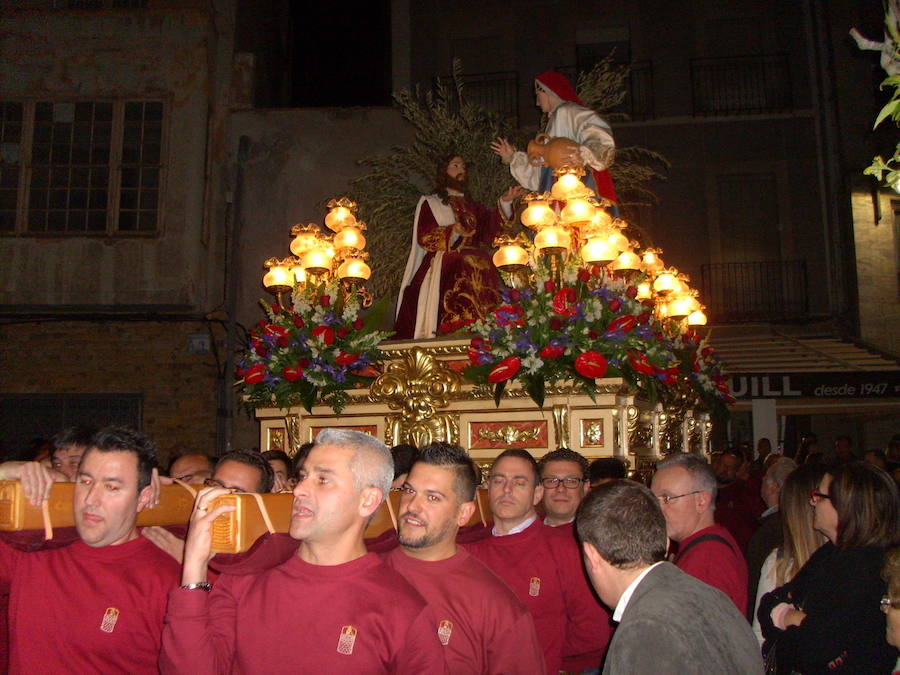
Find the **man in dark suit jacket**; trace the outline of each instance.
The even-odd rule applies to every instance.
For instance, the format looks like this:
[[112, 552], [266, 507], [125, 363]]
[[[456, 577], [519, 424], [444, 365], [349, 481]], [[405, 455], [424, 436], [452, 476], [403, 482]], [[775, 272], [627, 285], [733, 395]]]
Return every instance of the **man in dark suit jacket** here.
[[667, 547], [666, 524], [657, 499], [646, 487], [633, 482], [620, 480], [595, 488], [582, 503], [576, 521], [589, 577], [602, 600], [615, 610], [612, 620], [620, 622], [608, 650], [603, 674], [711, 673], [758, 674], [764, 670], [758, 644], [746, 620], [726, 595], [664, 561]]

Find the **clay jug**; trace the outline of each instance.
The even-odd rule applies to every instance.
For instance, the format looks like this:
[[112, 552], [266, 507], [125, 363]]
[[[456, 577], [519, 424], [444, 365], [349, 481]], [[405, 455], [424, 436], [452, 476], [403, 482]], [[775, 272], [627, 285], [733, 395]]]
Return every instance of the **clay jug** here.
[[534, 166], [547, 166], [555, 170], [565, 166], [573, 164], [564, 159], [573, 152], [578, 158], [578, 144], [569, 138], [561, 137], [551, 137], [545, 133], [539, 133], [527, 145], [527, 155], [530, 163]]

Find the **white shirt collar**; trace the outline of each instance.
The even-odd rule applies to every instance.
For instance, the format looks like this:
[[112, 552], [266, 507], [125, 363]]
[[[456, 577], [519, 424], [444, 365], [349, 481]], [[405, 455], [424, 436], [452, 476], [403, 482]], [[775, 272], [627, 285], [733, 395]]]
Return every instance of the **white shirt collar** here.
[[492, 529], [492, 536], [506, 536], [522, 532], [535, 522], [537, 518], [536, 512], [533, 516], [520, 523], [512, 528], [504, 534], [499, 533], [496, 528], [496, 524]]
[[766, 509], [759, 517], [760, 520], [765, 517], [778, 511], [780, 506], [776, 504], [773, 506]]
[[552, 524], [548, 522], [547, 517], [543, 520], [544, 524], [550, 527], [555, 527], [570, 523], [574, 521], [574, 517], [564, 522], [565, 523]]
[[624, 591], [616, 606], [612, 617], [613, 621], [620, 622], [623, 614], [634, 592], [639, 584], [643, 579], [651, 570], [662, 562], [662, 560], [648, 567], [639, 574]]

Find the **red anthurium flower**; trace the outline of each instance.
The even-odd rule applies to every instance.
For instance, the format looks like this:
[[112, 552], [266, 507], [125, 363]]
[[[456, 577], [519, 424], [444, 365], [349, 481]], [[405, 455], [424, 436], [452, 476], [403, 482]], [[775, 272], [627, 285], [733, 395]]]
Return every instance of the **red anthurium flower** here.
[[726, 394], [730, 394], [730, 389], [726, 381], [720, 379], [715, 382], [715, 386], [721, 393]]
[[519, 358], [512, 356], [502, 361], [490, 371], [487, 377], [488, 381], [492, 383], [497, 383], [505, 381], [515, 376], [519, 371], [521, 367], [521, 362]]
[[355, 330], [359, 331], [360, 329], [361, 331], [364, 326], [364, 322], [362, 318], [358, 317], [352, 324], [354, 329]]
[[478, 350], [482, 348], [485, 343], [484, 338], [477, 336], [471, 339], [470, 344], [471, 348]]
[[236, 379], [241, 379], [244, 377], [246, 370], [240, 367], [235, 368], [235, 375]]
[[564, 353], [564, 349], [562, 347], [555, 345], [547, 345], [541, 349], [540, 353], [540, 357], [546, 359], [551, 359], [556, 358], [560, 356]]
[[645, 325], [649, 321], [651, 317], [650, 313], [645, 312], [637, 316], [636, 319], [637, 324], [641, 325]]
[[548, 293], [552, 293], [556, 291], [556, 286], [555, 282], [551, 280], [544, 281], [544, 290]]
[[608, 304], [609, 308], [612, 312], [618, 312], [622, 305], [621, 300], [613, 298], [615, 299], [610, 300]]
[[578, 270], [577, 275], [578, 280], [586, 284], [591, 278], [591, 273], [588, 269], [582, 268]]
[[654, 367], [644, 353], [633, 351], [628, 351], [627, 353], [631, 367], [637, 372], [647, 375], [653, 375], [654, 371]]
[[264, 343], [260, 342], [255, 345], [254, 351], [261, 357], [266, 357], [268, 353], [268, 346]]
[[301, 329], [305, 326], [304, 322], [301, 316], [299, 315], [294, 315], [293, 318], [293, 322], [296, 328]]
[[607, 332], [616, 331], [629, 332], [635, 327], [637, 318], [632, 315], [622, 315], [611, 321], [607, 328]]
[[282, 312], [282, 308], [280, 305], [276, 304], [271, 306], [271, 311], [275, 314], [279, 314]]
[[595, 277], [599, 277], [603, 274], [604, 270], [603, 266], [598, 265], [594, 265], [591, 269], [591, 274]]
[[607, 370], [607, 362], [604, 356], [598, 352], [590, 350], [581, 354], [575, 359], [574, 366], [577, 373], [588, 378], [599, 378], [604, 376]]
[[265, 376], [265, 366], [262, 364], [257, 364], [247, 369], [244, 375], [244, 382], [251, 385], [261, 382]]
[[336, 363], [341, 366], [347, 366], [357, 361], [360, 357], [359, 353], [354, 353], [348, 354], [341, 351], [336, 357]]
[[638, 290], [635, 286], [627, 286], [625, 293], [626, 297], [632, 299], [636, 298]]
[[291, 382], [299, 380], [302, 376], [302, 368], [298, 365], [294, 366], [289, 366], [284, 368], [282, 372], [284, 379]]
[[475, 365], [479, 365], [478, 360], [480, 352], [476, 349], [472, 347], [468, 347], [467, 353], [469, 360]]
[[331, 303], [331, 299], [329, 295], [324, 295], [320, 297], [320, 303], [323, 308], [325, 308], [329, 307]]
[[519, 302], [521, 299], [521, 292], [516, 289], [512, 289], [509, 293], [509, 297], [512, 302]]
[[337, 332], [337, 336], [341, 339], [342, 339], [349, 333], [349, 329], [346, 327], [341, 327]]
[[555, 293], [552, 303], [553, 309], [555, 313], [561, 316], [570, 317], [576, 315], [576, 298], [575, 289], [571, 288], [563, 288]]
[[712, 347], [704, 347], [701, 351], [701, 355], [703, 358], [707, 358], [713, 354], [714, 350]]
[[333, 328], [329, 326], [321, 325], [313, 329], [312, 335], [321, 339], [326, 346], [330, 346], [334, 343], [335, 335]]

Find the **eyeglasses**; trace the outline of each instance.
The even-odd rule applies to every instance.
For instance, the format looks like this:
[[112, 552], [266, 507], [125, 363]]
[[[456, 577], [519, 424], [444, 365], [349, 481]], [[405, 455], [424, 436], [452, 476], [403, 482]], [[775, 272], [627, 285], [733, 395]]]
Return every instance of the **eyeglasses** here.
[[243, 489], [237, 487], [225, 485], [220, 481], [216, 479], [212, 478], [206, 478], [203, 484], [207, 487], [217, 487], [227, 489], [233, 492], [238, 493], [246, 493]]
[[693, 491], [674, 496], [668, 495], [657, 495], [657, 498], [663, 503], [667, 505], [673, 501], [682, 497], [700, 493], [704, 491], [701, 490], [695, 490]]
[[564, 485], [566, 489], [577, 489], [586, 479], [573, 477], [560, 478], [556, 477], [548, 477], [542, 479], [540, 481], [544, 488], [549, 489], [556, 489], [560, 484]]
[[881, 611], [887, 614], [890, 609], [896, 609], [900, 610], [900, 600], [891, 600], [889, 596], [883, 596], [880, 601], [880, 605]]
[[813, 505], [817, 504], [820, 500], [825, 499], [831, 500], [831, 496], [827, 494], [818, 491], [814, 489], [810, 493], [810, 501]]

